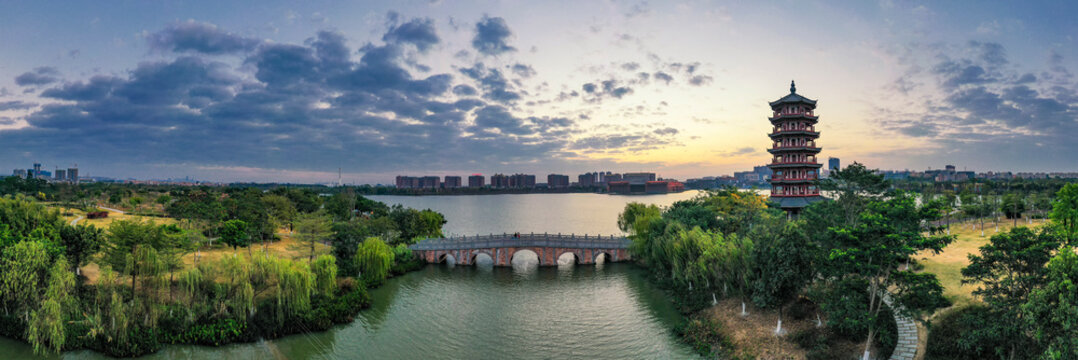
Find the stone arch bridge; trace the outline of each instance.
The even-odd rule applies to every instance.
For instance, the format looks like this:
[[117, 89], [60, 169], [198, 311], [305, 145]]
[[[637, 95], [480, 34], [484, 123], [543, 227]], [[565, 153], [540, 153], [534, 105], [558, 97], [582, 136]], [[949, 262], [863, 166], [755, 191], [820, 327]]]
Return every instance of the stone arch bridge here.
[[492, 258], [495, 266], [511, 266], [513, 255], [522, 250], [529, 250], [538, 255], [540, 266], [557, 266], [559, 257], [567, 253], [572, 253], [577, 264], [594, 264], [599, 257], [606, 256], [605, 262], [616, 262], [630, 260], [629, 247], [631, 241], [623, 236], [615, 236], [544, 234], [492, 234], [488, 235], [425, 239], [408, 247], [417, 255], [428, 263], [441, 263], [451, 255], [459, 265], [473, 265], [480, 254], [485, 254]]

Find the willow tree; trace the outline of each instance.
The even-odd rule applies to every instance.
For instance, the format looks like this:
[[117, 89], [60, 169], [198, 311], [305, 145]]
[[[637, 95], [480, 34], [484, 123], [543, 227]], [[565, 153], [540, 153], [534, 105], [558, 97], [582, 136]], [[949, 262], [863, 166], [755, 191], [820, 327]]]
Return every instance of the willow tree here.
[[29, 319], [30, 310], [38, 305], [43, 287], [46, 286], [46, 276], [50, 261], [45, 244], [39, 241], [28, 240], [19, 242], [4, 252], [0, 274], [0, 296], [3, 300], [3, 306], [6, 314], [12, 311], [22, 312], [25, 321]]
[[356, 256], [356, 260], [362, 279], [369, 283], [378, 283], [385, 280], [394, 260], [394, 254], [392, 249], [378, 238], [372, 237], [366, 239], [363, 243], [359, 245]]
[[336, 289], [336, 282], [337, 270], [336, 259], [330, 255], [321, 255], [311, 264], [311, 269], [316, 278], [315, 285], [316, 292], [326, 296], [331, 296]]
[[294, 316], [302, 313], [310, 309], [311, 304], [310, 299], [313, 289], [314, 277], [306, 263], [300, 263], [282, 259], [282, 263], [277, 268], [278, 271], [276, 275], [277, 283], [278, 317], [279, 321], [283, 321], [286, 316]]
[[69, 265], [64, 257], [60, 257], [52, 266], [49, 271], [48, 286], [44, 297], [36, 310], [32, 311], [27, 325], [27, 339], [33, 347], [35, 353], [42, 354], [50, 350], [57, 353], [61, 350], [65, 342], [65, 332], [64, 309], [72, 309], [76, 308], [75, 298], [71, 295], [75, 285], [75, 275], [69, 270]]

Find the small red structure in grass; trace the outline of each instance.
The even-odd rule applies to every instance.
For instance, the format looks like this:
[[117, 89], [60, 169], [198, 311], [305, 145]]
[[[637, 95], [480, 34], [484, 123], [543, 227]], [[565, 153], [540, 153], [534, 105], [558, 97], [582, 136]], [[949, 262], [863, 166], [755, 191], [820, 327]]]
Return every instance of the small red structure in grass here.
[[86, 216], [89, 219], [94, 219], [107, 218], [108, 216], [108, 212], [104, 211], [99, 211], [97, 212], [88, 212]]

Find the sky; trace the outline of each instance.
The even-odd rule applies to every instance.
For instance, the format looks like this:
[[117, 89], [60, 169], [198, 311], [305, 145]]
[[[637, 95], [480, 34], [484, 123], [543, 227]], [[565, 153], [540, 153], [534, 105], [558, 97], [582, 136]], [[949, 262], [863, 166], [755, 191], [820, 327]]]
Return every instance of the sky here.
[[146, 179], [182, 178], [221, 181], [336, 183], [339, 168], [345, 183], [391, 183], [396, 175], [456, 175], [505, 173], [576, 174], [591, 171], [651, 171], [676, 180], [729, 174], [768, 162], [769, 102], [788, 95], [790, 80], [796, 80], [798, 94], [818, 100], [821, 158], [834, 157], [875, 168], [924, 170], [948, 165], [976, 171], [1078, 171], [1078, 20], [1078, 1], [735, 1], [331, 1], [129, 1], [69, 2], [0, 0], [0, 169], [28, 168], [38, 161], [47, 169], [77, 165], [83, 175]]

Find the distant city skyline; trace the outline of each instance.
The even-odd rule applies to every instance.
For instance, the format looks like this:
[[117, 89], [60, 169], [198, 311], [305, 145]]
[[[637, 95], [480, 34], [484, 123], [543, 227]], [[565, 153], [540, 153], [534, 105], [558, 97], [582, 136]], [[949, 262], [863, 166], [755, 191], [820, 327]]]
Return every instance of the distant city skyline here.
[[145, 179], [192, 178], [225, 182], [337, 183], [339, 167], [344, 184], [389, 184], [397, 174], [554, 173], [573, 175], [591, 171], [654, 172], [676, 180], [730, 174], [768, 163], [769, 102], [785, 95], [791, 78], [804, 96], [819, 100], [821, 158], [834, 157], [880, 169], [923, 169], [950, 164], [977, 171], [1054, 172], [1078, 169], [1078, 77], [1078, 23], [1071, 19], [1078, 7], [1074, 2], [983, 3], [882, 0], [877, 2], [710, 3], [604, 2], [290, 2], [286, 1], [98, 4], [57, 2], [6, 2], [0, 17], [0, 69], [0, 169], [25, 168], [25, 163], [79, 164], [96, 176]]

